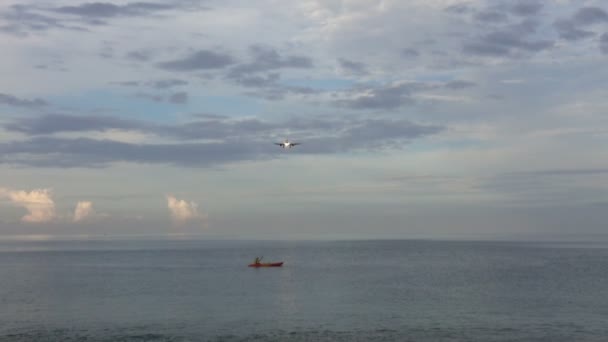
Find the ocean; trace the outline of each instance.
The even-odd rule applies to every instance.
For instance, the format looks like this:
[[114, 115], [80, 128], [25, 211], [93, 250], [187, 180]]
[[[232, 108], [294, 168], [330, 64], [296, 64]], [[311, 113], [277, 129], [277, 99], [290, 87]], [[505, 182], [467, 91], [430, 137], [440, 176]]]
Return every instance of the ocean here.
[[[266, 241], [144, 240], [100, 241], [0, 241], [0, 341], [265, 341], [603, 341], [608, 341], [608, 245], [600, 243], [402, 240], [378, 241]], [[257, 256], [263, 256], [265, 261], [285, 261], [284, 267], [256, 269], [246, 267]]]

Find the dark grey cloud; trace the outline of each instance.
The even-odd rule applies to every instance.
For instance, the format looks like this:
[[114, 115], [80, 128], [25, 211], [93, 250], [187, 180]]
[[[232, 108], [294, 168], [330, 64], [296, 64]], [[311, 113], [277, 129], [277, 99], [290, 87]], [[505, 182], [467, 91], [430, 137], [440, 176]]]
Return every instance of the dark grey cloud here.
[[340, 67], [346, 71], [351, 74], [358, 75], [362, 75], [367, 74], [367, 67], [364, 63], [353, 61], [343, 58], [339, 58], [338, 61], [340, 65]]
[[599, 23], [603, 23], [608, 22], [608, 13], [604, 10], [598, 7], [582, 7], [573, 15], [572, 20], [575, 25], [582, 26], [591, 25]]
[[313, 67], [312, 59], [306, 56], [294, 55], [283, 56], [273, 48], [271, 47], [260, 45], [252, 45], [249, 49], [251, 60], [250, 62], [237, 65], [230, 70], [228, 77], [234, 79], [238, 79], [250, 74], [264, 72], [286, 68], [303, 68], [305, 69]]
[[179, 140], [220, 139], [234, 140], [243, 139], [254, 139], [257, 137], [267, 137], [268, 139], [278, 131], [282, 124], [266, 122], [255, 118], [251, 118], [236, 120], [231, 120], [227, 118], [204, 118], [204, 119], [191, 122], [185, 124], [170, 126], [161, 126], [156, 128], [155, 132], [160, 135], [165, 135]]
[[249, 47], [250, 61], [236, 65], [229, 70], [225, 76], [226, 79], [244, 87], [253, 89], [245, 92], [244, 95], [262, 98], [268, 100], [279, 100], [290, 94], [306, 95], [318, 93], [318, 91], [310, 87], [280, 84], [281, 74], [278, 70], [291, 68], [302, 69], [312, 68], [313, 64], [311, 59], [305, 56], [293, 55], [282, 55], [277, 51], [271, 47], [259, 45], [253, 45]]
[[161, 11], [175, 9], [175, 5], [145, 2], [136, 2], [123, 5], [118, 5], [105, 2], [95, 2], [91, 3], [86, 3], [75, 6], [64, 6], [51, 9], [53, 11], [58, 13], [76, 15], [84, 17], [99, 18], [107, 18], [121, 16], [139, 16], [146, 15]]
[[269, 73], [265, 75], [244, 75], [235, 79], [236, 82], [241, 85], [246, 87], [261, 88], [274, 87], [279, 85], [277, 83], [280, 79], [280, 74], [275, 72], [276, 73]]
[[176, 104], [183, 104], [188, 102], [188, 94], [185, 92], [178, 92], [169, 96], [168, 101], [168, 102]]
[[296, 86], [280, 84], [281, 73], [278, 70], [288, 68], [312, 68], [313, 64], [311, 59], [305, 56], [293, 55], [284, 56], [271, 47], [259, 45], [253, 45], [249, 47], [250, 61], [236, 65], [229, 70], [225, 76], [225, 78], [241, 86], [254, 89], [255, 90], [246, 91], [244, 95], [262, 98], [268, 100], [278, 100], [282, 99], [289, 94], [297, 94], [304, 95], [317, 93], [317, 91], [309, 87]]
[[267, 70], [281, 68], [310, 68], [313, 66], [312, 61], [309, 57], [296, 55], [282, 56], [274, 49], [268, 46], [260, 45], [250, 45], [250, 51], [253, 57], [255, 65], [253, 70], [257, 71], [260, 69]]
[[[295, 118], [281, 122], [269, 122], [254, 118], [244, 119], [232, 119], [215, 116], [206, 116], [193, 122], [177, 125], [157, 124], [126, 120], [104, 116], [81, 117], [62, 115], [48, 115], [37, 118], [21, 119], [5, 126], [8, 130], [21, 132], [32, 136], [27, 140], [0, 143], [0, 162], [19, 165], [58, 167], [101, 167], [113, 162], [125, 162], [171, 164], [190, 166], [211, 166], [225, 163], [276, 157], [281, 153], [272, 143], [282, 138], [285, 131], [291, 132], [291, 136], [303, 143], [300, 153], [323, 154], [386, 148], [397, 148], [411, 140], [440, 132], [444, 127], [431, 125], [420, 125], [409, 121], [382, 118], [330, 117], [308, 118]], [[60, 132], [106, 131], [110, 129], [126, 129], [176, 139], [176, 141], [160, 144], [138, 144], [83, 138], [61, 138], [41, 136]], [[189, 140], [199, 140], [199, 142], [185, 142]]]
[[35, 12], [34, 13], [30, 7], [23, 5], [11, 5], [7, 12], [0, 14], [2, 19], [8, 24], [0, 27], [0, 30], [6, 33], [23, 36], [28, 34], [30, 31], [39, 32], [54, 28], [67, 28], [67, 26], [58, 19], [47, 15]]
[[42, 116], [34, 117], [22, 118], [4, 125], [4, 128], [9, 131], [18, 132], [30, 135], [44, 135], [62, 132], [105, 131], [111, 129], [120, 129], [127, 130], [145, 127], [142, 123], [109, 116], [81, 116], [58, 114], [47, 114]]
[[558, 32], [560, 38], [571, 41], [574, 41], [584, 39], [595, 36], [595, 32], [588, 30], [582, 28], [587, 27], [600, 23], [608, 23], [608, 13], [602, 9], [597, 7], [584, 7], [577, 10], [570, 18], [564, 19], [559, 19], [554, 22], [554, 26]]
[[524, 1], [520, 1], [516, 3], [510, 7], [510, 13], [521, 16], [531, 16], [536, 15], [542, 10], [543, 5], [540, 1], [526, 0]]
[[570, 20], [558, 20], [554, 22], [554, 26], [558, 32], [560, 38], [571, 41], [581, 40], [595, 35], [595, 33], [590, 31], [584, 30], [579, 28]]
[[135, 87], [140, 85], [140, 82], [138, 81], [120, 81], [116, 82], [112, 82], [109, 84], [114, 84], [122, 86], [131, 87]]
[[468, 88], [476, 86], [476, 83], [470, 81], [462, 80], [454, 80], [446, 83], [444, 86], [449, 89], [453, 89], [455, 90]]
[[555, 42], [544, 39], [534, 39], [533, 35], [536, 31], [539, 24], [533, 20], [526, 19], [516, 24], [512, 24], [480, 36], [473, 40], [465, 43], [463, 47], [464, 52], [470, 54], [484, 56], [509, 57], [516, 57], [525, 54], [529, 54], [552, 48]]
[[118, 17], [148, 16], [172, 10], [197, 10], [206, 8], [193, 1], [174, 1], [170, 3], [144, 2], [135, 2], [124, 4], [116, 4], [108, 2], [95, 2], [83, 3], [78, 5], [54, 7], [37, 4], [27, 5], [11, 5], [6, 12], [0, 15], [6, 24], [0, 27], [0, 31], [11, 34], [22, 36], [51, 29], [63, 29], [85, 31], [90, 27], [108, 25], [107, 20]]
[[413, 103], [412, 93], [416, 91], [433, 88], [433, 86], [418, 82], [409, 82], [404, 84], [390, 85], [368, 89], [355, 89], [350, 92], [352, 96], [350, 99], [344, 99], [336, 101], [336, 104], [354, 109], [394, 109], [404, 105]]
[[500, 12], [495, 10], [491, 10], [487, 9], [489, 10], [485, 10], [478, 12], [474, 15], [474, 19], [478, 21], [492, 23], [506, 22], [508, 20], [508, 16], [504, 12]]
[[174, 71], [192, 71], [210, 69], [220, 69], [235, 63], [234, 59], [228, 54], [216, 52], [208, 50], [200, 50], [184, 58], [157, 64], [162, 69]]
[[124, 81], [112, 82], [109, 84], [113, 84], [127, 87], [146, 86], [151, 87], [157, 89], [167, 89], [175, 87], [188, 85], [189, 83], [186, 81], [178, 79], [162, 79], [160, 80], [156, 80], [144, 82], [142, 81]]
[[284, 99], [287, 95], [296, 95], [305, 96], [319, 93], [320, 91], [311, 87], [278, 85], [270, 87], [265, 88], [261, 88], [254, 91], [245, 92], [244, 95], [262, 98], [271, 101], [275, 101]]
[[604, 33], [600, 38], [600, 51], [604, 54], [608, 54], [608, 33]]
[[416, 49], [410, 48], [406, 48], [401, 51], [401, 54], [403, 57], [410, 58], [418, 57], [420, 54]]
[[[5, 129], [12, 132], [17, 132], [32, 136], [47, 135], [69, 132], [103, 132], [114, 129], [135, 131], [182, 140], [211, 139], [247, 137], [253, 134], [271, 134], [279, 125], [261, 121], [257, 119], [251, 119], [231, 120], [226, 117], [206, 114], [197, 116], [197, 120], [185, 124], [175, 125], [164, 125], [134, 120], [127, 120], [116, 117], [99, 115], [84, 116], [61, 114], [47, 114], [40, 116], [17, 119], [4, 125]], [[299, 124], [293, 129], [301, 129], [306, 126]]]
[[0, 105], [5, 105], [17, 107], [40, 107], [48, 105], [48, 103], [40, 98], [32, 99], [34, 100], [21, 99], [9, 94], [0, 93]]
[[259, 159], [272, 155], [271, 149], [264, 151], [261, 143], [252, 144], [248, 143], [202, 143], [160, 144], [136, 144], [105, 140], [97, 140], [85, 138], [70, 139], [45, 137], [0, 144], [0, 163], [25, 166], [66, 168], [73, 167], [104, 167], [116, 162], [125, 162], [151, 164], [169, 164], [185, 166], [212, 166], [232, 162]]
[[165, 89], [174, 87], [179, 86], [187, 85], [188, 83], [189, 82], [183, 80], [177, 79], [165, 79], [163, 80], [159, 80], [148, 82], [149, 85], [157, 89]]

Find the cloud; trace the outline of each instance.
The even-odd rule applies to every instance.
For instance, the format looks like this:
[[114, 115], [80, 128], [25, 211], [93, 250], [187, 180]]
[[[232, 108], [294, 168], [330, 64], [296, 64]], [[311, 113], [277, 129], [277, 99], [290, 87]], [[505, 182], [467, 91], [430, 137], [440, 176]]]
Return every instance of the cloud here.
[[594, 36], [596, 34], [591, 31], [582, 29], [582, 27], [588, 27], [595, 24], [608, 22], [608, 13], [602, 9], [597, 7], [582, 7], [575, 12], [569, 19], [559, 19], [554, 22], [554, 26], [558, 32], [560, 38], [571, 41], [579, 40]]
[[228, 78], [237, 80], [244, 76], [254, 73], [263, 72], [285, 68], [297, 68], [308, 69], [313, 67], [312, 59], [306, 56], [294, 55], [283, 56], [272, 47], [261, 45], [253, 45], [249, 47], [249, 52], [252, 60], [248, 63], [239, 64], [232, 68], [228, 74]]
[[149, 100], [156, 102], [164, 102], [174, 104], [184, 104], [188, 102], [188, 92], [179, 92], [168, 95], [167, 96], [158, 94], [154, 94], [139, 92], [135, 94], [135, 97], [141, 98]]
[[280, 73], [269, 73], [265, 75], [249, 75], [238, 77], [235, 81], [239, 84], [245, 87], [260, 88], [268, 88], [275, 87], [280, 79]]
[[576, 25], [585, 26], [591, 25], [599, 23], [603, 23], [608, 22], [608, 13], [602, 9], [597, 7], [582, 7], [573, 15], [572, 20]]
[[257, 89], [254, 91], [246, 92], [243, 94], [256, 97], [260, 97], [270, 101], [282, 100], [288, 95], [296, 95], [305, 96], [319, 93], [320, 91], [316, 90], [311, 87], [293, 86], [286, 86], [278, 84], [274, 85], [271, 85]]
[[254, 90], [248, 91], [243, 94], [263, 98], [267, 100], [279, 100], [290, 94], [301, 95], [308, 95], [318, 93], [314, 88], [303, 86], [296, 86], [281, 84], [279, 83], [281, 75], [277, 70], [286, 69], [308, 69], [313, 67], [312, 59], [306, 56], [294, 55], [281, 55], [278, 51], [271, 47], [262, 45], [253, 45], [249, 47], [250, 62], [238, 64], [228, 70], [225, 78], [239, 85], [249, 88], [254, 88]]
[[167, 205], [170, 212], [172, 218], [174, 222], [182, 224], [191, 221], [195, 221], [204, 220], [205, 216], [200, 214], [198, 210], [198, 204], [192, 201], [188, 202], [184, 200], [180, 200], [173, 196], [169, 195], [167, 197]]
[[521, 16], [528, 16], [537, 15], [541, 10], [543, 8], [543, 4], [539, 1], [529, 0], [519, 1], [510, 7], [510, 13]]
[[506, 14], [502, 12], [500, 12], [493, 10], [485, 10], [483, 11], [477, 12], [474, 16], [475, 20], [483, 22], [497, 23], [498, 22], [506, 22], [508, 18]]
[[145, 82], [141, 81], [126, 81], [112, 82], [109, 84], [113, 84], [127, 87], [146, 86], [161, 90], [176, 87], [187, 85], [190, 83], [184, 80], [176, 79], [161, 79], [159, 80], [149, 81]]
[[449, 89], [453, 89], [455, 90], [468, 88], [476, 86], [476, 83], [470, 81], [460, 80], [455, 80], [447, 82], [447, 83], [443, 86]]
[[163, 69], [173, 71], [191, 71], [209, 69], [220, 69], [232, 64], [234, 64], [234, 59], [230, 56], [226, 54], [207, 50], [200, 50], [184, 58], [166, 62], [159, 63], [158, 66]]
[[503, 57], [517, 57], [523, 54], [530, 54], [535, 53], [552, 48], [554, 45], [554, 41], [543, 39], [532, 39], [532, 35], [536, 32], [538, 25], [536, 21], [525, 19], [519, 23], [501, 28], [480, 36], [473, 40], [466, 42], [463, 46], [463, 51], [468, 54], [484, 56]]
[[137, 122], [115, 117], [103, 116], [82, 116], [58, 114], [47, 114], [42, 116], [22, 118], [18, 120], [4, 125], [5, 129], [10, 131], [24, 133], [30, 135], [42, 135], [63, 132], [98, 131], [105, 131], [111, 129], [120, 129], [127, 130], [140, 128], [142, 124]]
[[584, 30], [577, 27], [572, 21], [568, 20], [558, 20], [554, 22], [554, 26], [558, 32], [560, 38], [571, 41], [581, 40], [595, 35], [594, 32]]
[[73, 222], [80, 222], [84, 220], [90, 216], [93, 212], [93, 203], [89, 201], [79, 201], [76, 205], [73, 218]]
[[178, 92], [173, 94], [168, 98], [168, 102], [176, 104], [183, 104], [187, 102], [188, 100], [188, 94], [185, 92]]
[[394, 109], [404, 105], [413, 103], [412, 93], [421, 90], [428, 89], [433, 87], [420, 82], [403, 82], [386, 85], [377, 88], [357, 89], [350, 91], [351, 98], [338, 100], [337, 99], [336, 104], [354, 109]]
[[101, 58], [107, 59], [111, 59], [114, 58], [115, 51], [114, 47], [116, 44], [112, 42], [107, 41], [103, 41], [102, 44], [101, 48], [98, 54]]
[[165, 89], [178, 86], [187, 85], [188, 83], [189, 82], [183, 80], [177, 79], [165, 79], [161, 80], [153, 81], [146, 83], [149, 85], [157, 89]]
[[342, 69], [353, 75], [362, 75], [367, 74], [367, 68], [365, 64], [364, 63], [352, 61], [344, 58], [339, 58], [338, 61]]
[[40, 167], [103, 167], [115, 162], [126, 162], [152, 164], [170, 164], [186, 166], [210, 166], [232, 162], [259, 159], [266, 155], [270, 154], [271, 150], [264, 151], [259, 141], [253, 142], [248, 145], [244, 143], [236, 144], [227, 142], [215, 143], [179, 143], [139, 144], [109, 140], [100, 140], [85, 138], [70, 139], [66, 138], [49, 138], [45, 137], [13, 142], [0, 145], [0, 163], [35, 166]]
[[0, 189], [0, 194], [7, 198], [16, 205], [24, 207], [29, 213], [21, 218], [21, 222], [34, 223], [39, 223], [50, 222], [56, 218], [55, 209], [55, 204], [52, 198], [51, 190], [47, 189], [39, 189], [28, 191], [21, 190], [13, 191], [15, 190]]
[[27, 35], [29, 31], [44, 31], [53, 28], [68, 28], [66, 25], [62, 24], [60, 20], [46, 15], [32, 12], [32, 8], [22, 5], [13, 5], [9, 7], [9, 11], [5, 12], [2, 17], [8, 24], [4, 26], [0, 27], [0, 30], [6, 33], [22, 36]]
[[137, 51], [132, 51], [127, 53], [126, 58], [136, 61], [143, 62], [149, 61], [152, 57], [152, 53], [150, 51], [142, 50], [135, 50]]
[[182, 7], [183, 3], [177, 1], [171, 4], [167, 4], [146, 2], [134, 2], [121, 5], [105, 2], [98, 2], [86, 3], [75, 6], [63, 6], [50, 9], [51, 11], [63, 14], [66, 14], [89, 18], [100, 18], [123, 17], [145, 16], [153, 14], [157, 12], [172, 10]]
[[156, 94], [152, 94], [140, 92], [139, 92], [135, 94], [135, 97], [150, 100], [156, 102], [162, 102], [165, 100], [163, 95]]
[[230, 139], [240, 137], [245, 137], [262, 132], [268, 132], [281, 126], [253, 118], [229, 119], [224, 117], [208, 116], [188, 123], [177, 125], [162, 125], [139, 121], [123, 119], [116, 117], [97, 115], [83, 116], [59, 114], [48, 114], [42, 116], [23, 118], [5, 124], [4, 128], [9, 131], [23, 133], [31, 136], [44, 135], [66, 132], [103, 132], [111, 130], [130, 130], [187, 140], [192, 139], [214, 139], [223, 138]]
[[603, 54], [608, 54], [608, 33], [604, 33], [600, 38], [600, 49]]
[[605, 187], [590, 184], [605, 184], [605, 180], [608, 175], [608, 169], [600, 167], [594, 168], [580, 167], [554, 168], [542, 168], [521, 171], [503, 172], [479, 179], [476, 185], [481, 189], [501, 193], [521, 205], [527, 202], [533, 205], [540, 205], [565, 201], [571, 204], [578, 202], [590, 203], [600, 201], [605, 203], [606, 191]]
[[510, 176], [537, 176], [541, 177], [550, 176], [562, 176], [591, 175], [608, 175], [608, 168], [581, 168], [577, 169], [547, 169], [531, 171], [512, 172], [503, 175]]
[[314, 94], [321, 92], [311, 87], [286, 85], [279, 83], [281, 78], [280, 73], [276, 72], [270, 72], [264, 75], [256, 74], [245, 74], [233, 79], [234, 82], [244, 87], [251, 88], [255, 90], [244, 92], [244, 95], [263, 98], [270, 101], [283, 99], [288, 95], [302, 95], [304, 96]]
[[416, 49], [410, 48], [406, 48], [401, 51], [401, 55], [404, 57], [409, 58], [414, 58], [419, 56], [420, 54]]
[[87, 27], [92, 27], [108, 25], [107, 20], [122, 17], [140, 17], [154, 15], [165, 11], [178, 10], [185, 10], [189, 11], [207, 9], [201, 5], [191, 1], [176, 1], [168, 4], [145, 2], [134, 2], [122, 5], [105, 2], [92, 2], [71, 6], [52, 7], [39, 5], [12, 5], [7, 12], [1, 16], [8, 24], [0, 28], [0, 31], [15, 35], [24, 36], [34, 32], [42, 32], [53, 28], [78, 31], [88, 31]]
[[[407, 120], [368, 119], [359, 122], [345, 130], [343, 141], [347, 141], [355, 146], [359, 145], [367, 149], [366, 145], [374, 146], [378, 146], [378, 144], [391, 143], [397, 140], [408, 139], [412, 139], [426, 135], [434, 134], [439, 132], [444, 128], [437, 126], [415, 124]], [[357, 144], [357, 141], [362, 142]]]
[[112, 82], [109, 84], [114, 84], [127, 87], [133, 87], [141, 85], [139, 81], [120, 81], [118, 82]]
[[[298, 153], [314, 153], [327, 154], [364, 149], [371, 150], [391, 145], [398, 149], [410, 140], [438, 133], [443, 130], [443, 126], [415, 124], [409, 121], [384, 118], [369, 119], [352, 117], [296, 118], [281, 122], [271, 122], [253, 118], [237, 119], [207, 117], [191, 122], [178, 125], [154, 125], [141, 122], [131, 122], [127, 125], [102, 117], [98, 121], [109, 130], [124, 127], [146, 134], [152, 134], [175, 140], [162, 143], [146, 144], [104, 139], [43, 137], [0, 143], [0, 163], [46, 167], [104, 167], [116, 162], [123, 162], [204, 167], [251, 160], [260, 160], [279, 157], [279, 152], [271, 143], [289, 131], [304, 143]], [[32, 121], [32, 128], [25, 126], [19, 128], [23, 131], [35, 133], [50, 131]], [[81, 125], [83, 132], [90, 130], [100, 130], [99, 127]], [[55, 127], [54, 132], [62, 131], [60, 127]], [[388, 130], [384, 134], [380, 128]]]
[[17, 107], [41, 107], [49, 104], [45, 101], [38, 98], [31, 100], [20, 99], [10, 94], [0, 93], [0, 105], [7, 105]]
[[450, 5], [444, 9], [446, 12], [456, 13], [457, 14], [461, 14], [469, 12], [473, 10], [473, 9], [469, 4], [463, 3], [459, 4]]

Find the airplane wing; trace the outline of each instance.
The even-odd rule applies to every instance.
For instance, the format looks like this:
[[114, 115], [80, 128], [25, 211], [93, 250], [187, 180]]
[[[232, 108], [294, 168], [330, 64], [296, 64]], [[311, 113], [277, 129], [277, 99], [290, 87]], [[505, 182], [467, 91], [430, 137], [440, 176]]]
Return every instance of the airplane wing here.
[[283, 146], [283, 143], [273, 143], [276, 145]]
[[290, 143], [290, 145], [295, 146], [295, 145], [299, 145], [302, 143]]

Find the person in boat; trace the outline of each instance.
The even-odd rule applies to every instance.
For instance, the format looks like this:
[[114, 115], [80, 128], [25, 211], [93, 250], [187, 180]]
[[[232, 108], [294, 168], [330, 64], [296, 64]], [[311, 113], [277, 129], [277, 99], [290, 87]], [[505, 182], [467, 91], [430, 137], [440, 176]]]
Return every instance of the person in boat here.
[[261, 264], [261, 261], [263, 257], [256, 257], [254, 261], [254, 264]]

